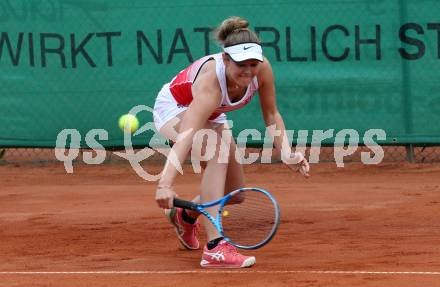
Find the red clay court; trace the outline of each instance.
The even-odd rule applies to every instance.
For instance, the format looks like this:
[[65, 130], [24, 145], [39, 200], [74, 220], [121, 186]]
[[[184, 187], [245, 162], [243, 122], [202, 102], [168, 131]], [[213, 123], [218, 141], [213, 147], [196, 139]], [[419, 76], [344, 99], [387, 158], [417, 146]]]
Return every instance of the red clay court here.
[[[345, 168], [336, 168], [334, 163], [312, 164], [312, 177], [307, 180], [293, 173], [281, 164], [245, 166], [248, 184], [269, 190], [275, 195], [281, 206], [282, 220], [278, 234], [270, 244], [252, 253], [257, 257], [257, 264], [250, 269], [232, 270], [204, 270], [198, 266], [202, 251], [186, 251], [180, 247], [171, 227], [154, 201], [155, 182], [145, 182], [135, 174], [128, 163], [113, 163], [99, 166], [75, 165], [73, 174], [66, 174], [61, 163], [28, 164], [9, 164], [0, 166], [1, 185], [0, 200], [0, 247], [2, 260], [0, 264], [0, 286], [173, 286], [211, 286], [223, 284], [232, 286], [440, 286], [440, 220], [440, 165], [434, 164], [385, 163], [377, 166], [367, 166], [360, 163], [346, 164]], [[190, 199], [197, 191], [200, 174], [194, 174], [188, 164], [184, 176], [178, 178], [177, 191], [182, 198]], [[158, 172], [162, 165], [149, 165], [148, 170]]]

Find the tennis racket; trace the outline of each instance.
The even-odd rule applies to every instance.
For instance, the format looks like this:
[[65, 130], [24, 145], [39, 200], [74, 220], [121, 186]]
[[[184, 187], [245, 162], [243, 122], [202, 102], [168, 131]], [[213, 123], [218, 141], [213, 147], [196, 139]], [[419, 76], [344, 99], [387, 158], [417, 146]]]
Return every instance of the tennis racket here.
[[[280, 210], [277, 202], [273, 196], [268, 192], [259, 188], [241, 188], [230, 193], [222, 198], [212, 202], [199, 204], [177, 198], [174, 198], [174, 206], [196, 211], [206, 216], [224, 238], [227, 241], [238, 248], [245, 249], [257, 249], [265, 245], [274, 237], [280, 222]], [[214, 207], [216, 205], [218, 209], [216, 218], [206, 211], [206, 208]]]

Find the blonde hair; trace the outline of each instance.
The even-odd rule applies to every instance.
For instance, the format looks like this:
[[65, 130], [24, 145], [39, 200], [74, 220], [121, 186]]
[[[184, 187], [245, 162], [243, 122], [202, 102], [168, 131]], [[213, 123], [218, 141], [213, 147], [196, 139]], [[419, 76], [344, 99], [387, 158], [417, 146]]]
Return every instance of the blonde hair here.
[[233, 16], [226, 19], [219, 25], [215, 31], [215, 38], [223, 47], [227, 47], [243, 43], [255, 43], [260, 44], [260, 40], [255, 32], [251, 31], [248, 27], [249, 27], [249, 23], [247, 20], [237, 16]]

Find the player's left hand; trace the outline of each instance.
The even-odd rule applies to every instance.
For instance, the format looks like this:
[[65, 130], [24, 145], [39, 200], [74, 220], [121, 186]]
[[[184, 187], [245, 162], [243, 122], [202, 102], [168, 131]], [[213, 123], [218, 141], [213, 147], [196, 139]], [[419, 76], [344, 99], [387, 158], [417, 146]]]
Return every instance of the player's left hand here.
[[310, 166], [307, 160], [302, 153], [298, 152], [296, 152], [290, 155], [291, 158], [297, 158], [298, 165], [287, 164], [287, 166], [291, 169], [295, 171], [297, 171], [306, 178], [307, 178], [311, 175], [309, 174], [310, 168]]
[[299, 165], [298, 170], [304, 177], [308, 178], [310, 176], [309, 172], [310, 170], [310, 166], [307, 160], [305, 158], [297, 165]]

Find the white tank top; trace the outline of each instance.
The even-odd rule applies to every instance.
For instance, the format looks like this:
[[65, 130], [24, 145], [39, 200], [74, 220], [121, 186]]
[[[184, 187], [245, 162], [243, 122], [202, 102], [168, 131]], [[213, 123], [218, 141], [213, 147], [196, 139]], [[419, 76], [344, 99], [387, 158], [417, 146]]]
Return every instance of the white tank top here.
[[232, 103], [228, 95], [225, 68], [222, 56], [222, 53], [215, 54], [206, 56], [196, 61], [191, 65], [179, 73], [170, 83], [170, 90], [177, 103], [187, 106], [193, 100], [191, 88], [192, 84], [196, 78], [199, 71], [205, 62], [213, 58], [216, 63], [216, 74], [220, 85], [222, 97], [220, 106], [218, 107], [210, 117], [211, 120], [219, 116], [220, 114], [238, 109], [248, 104], [258, 89], [258, 84], [257, 77], [254, 77], [247, 88], [243, 97], [237, 102]]
[[257, 77], [254, 77], [251, 82], [248, 86], [243, 97], [237, 102], [232, 103], [228, 94], [227, 87], [225, 67], [222, 57], [222, 53], [214, 55], [216, 63], [216, 72], [218, 80], [219, 81], [222, 95], [221, 106], [216, 109], [216, 112], [221, 112], [219, 113], [227, 112], [238, 109], [246, 105], [251, 100], [255, 93], [258, 89], [258, 84]]

